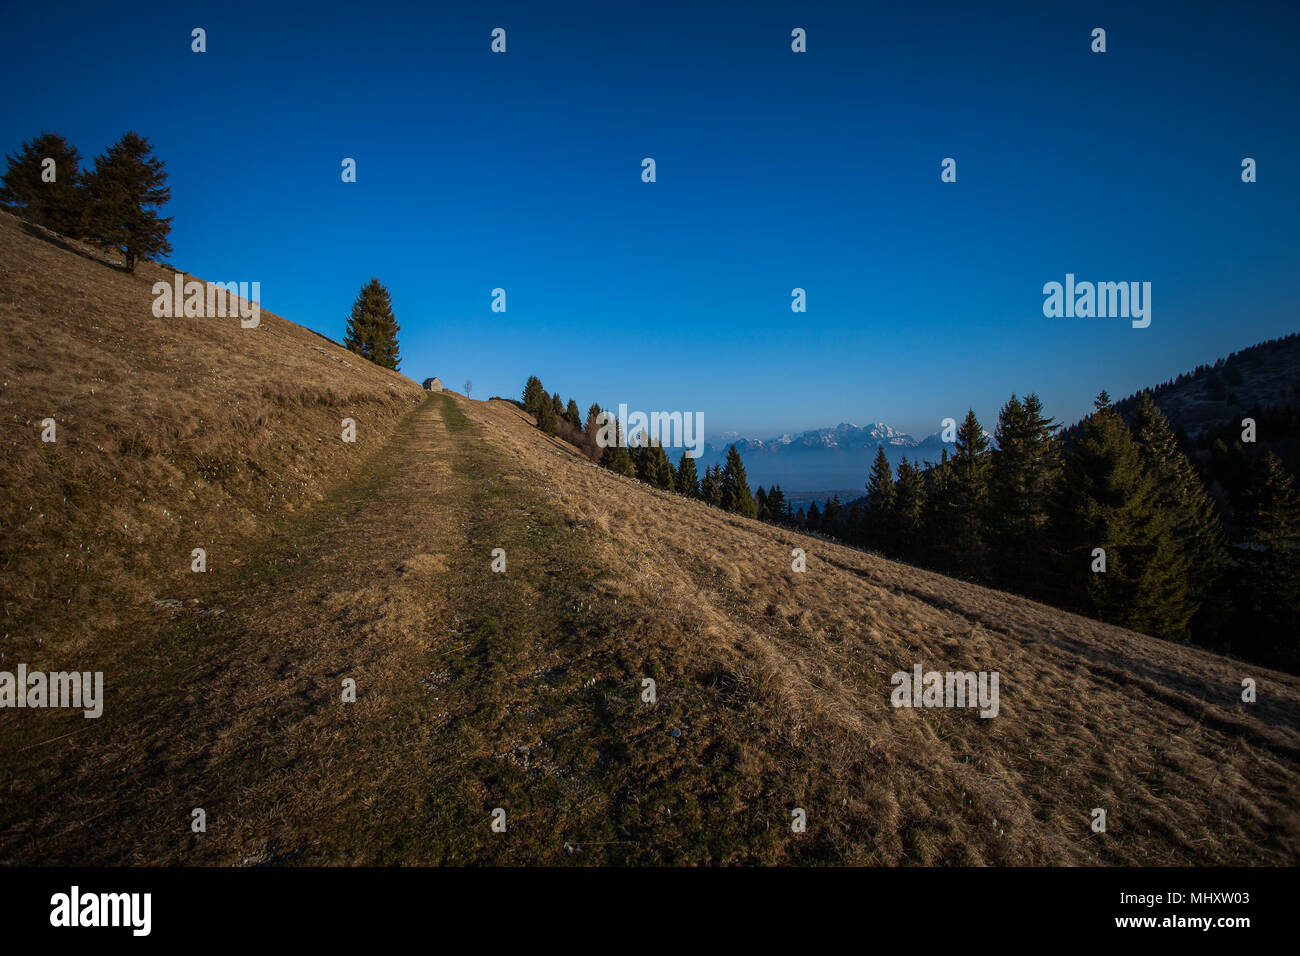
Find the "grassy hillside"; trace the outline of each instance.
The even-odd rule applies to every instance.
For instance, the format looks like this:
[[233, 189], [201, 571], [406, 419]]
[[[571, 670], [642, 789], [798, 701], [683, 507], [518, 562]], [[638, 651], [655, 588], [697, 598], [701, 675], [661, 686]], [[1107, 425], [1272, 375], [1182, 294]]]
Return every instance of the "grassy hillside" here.
[[[1300, 681], [1061, 612], [1054, 609], [718, 511], [610, 474], [540, 441], [514, 407], [468, 408], [507, 450], [507, 457], [535, 469], [571, 535], [584, 540], [598, 573], [597, 592], [618, 609], [590, 656], [606, 661], [595, 679], [612, 691], [624, 720], [656, 727], [627, 735], [650, 745], [674, 723], [685, 728], [671, 762], [674, 828], [695, 826], [699, 844], [687, 858], [714, 860], [712, 844], [733, 835], [737, 860], [828, 860], [869, 863], [1154, 863], [1295, 861]], [[1003, 682], [1003, 712], [992, 721], [954, 710], [895, 710], [889, 705], [890, 675], [918, 663], [937, 670], [998, 670]], [[652, 721], [631, 702], [638, 673], [657, 677], [672, 703]], [[802, 845], [783, 826], [792, 807], [817, 808], [818, 832]], [[1250, 706], [1238, 702], [1242, 676], [1267, 684], [1269, 701]], [[1112, 807], [1108, 836], [1089, 835], [1086, 821], [1092, 807]], [[656, 759], [635, 754], [649, 780], [665, 772]], [[791, 549], [808, 549], [808, 571], [791, 571]]]
[[[98, 630], [118, 623], [127, 609], [148, 608], [189, 579], [192, 548], [206, 548], [211, 566], [233, 560], [240, 545], [267, 533], [276, 518], [310, 504], [386, 440], [398, 418], [422, 397], [417, 385], [400, 375], [362, 361], [316, 334], [263, 310], [260, 327], [242, 330], [238, 319], [154, 318], [152, 284], [174, 277], [174, 271], [146, 261], [129, 277], [88, 246], [64, 242], [5, 213], [0, 217], [0, 334], [7, 346], [0, 358], [0, 415], [6, 427], [4, 457], [0, 458], [3, 652], [32, 662], [48, 654], [75, 655], [96, 645]], [[349, 416], [358, 422], [356, 444], [342, 443], [340, 421]], [[56, 442], [41, 442], [42, 419], [56, 420]]]
[[[14, 608], [5, 664], [105, 669], [105, 716], [34, 710], [0, 712], [0, 860], [27, 863], [408, 863], [1295, 864], [1300, 855], [1300, 679], [1130, 632], [713, 509], [614, 475], [539, 432], [515, 405], [445, 394], [425, 400], [403, 377], [360, 366], [310, 333], [264, 314], [262, 333], [149, 317], [148, 273], [132, 279], [28, 235], [5, 219], [0, 236], [19, 271], [3, 276], [4, 320], [24, 344], [6, 359], [5, 413], [14, 417], [4, 488], [6, 608]], [[971, 710], [892, 708], [890, 674], [912, 669], [998, 671], [1001, 713], [986, 721]], [[71, 424], [55, 448], [40, 448], [36, 423], [48, 413]], [[337, 446], [337, 418], [355, 416], [368, 445]], [[208, 542], [211, 571], [189, 574], [189, 548]], [[1259, 682], [1258, 703], [1240, 702], [1242, 678]], [[807, 811], [808, 832], [791, 832], [791, 809]], [[1107, 833], [1088, 829], [1096, 807], [1107, 809]], [[807, 549], [807, 571], [791, 570], [791, 549]], [[657, 703], [642, 701], [643, 679], [657, 681]], [[202, 807], [208, 831], [191, 830], [192, 809]], [[491, 831], [494, 809], [506, 811], [507, 832]], [[356, 681], [357, 702], [342, 701], [343, 681]], [[505, 573], [491, 570], [495, 548], [506, 551]]]

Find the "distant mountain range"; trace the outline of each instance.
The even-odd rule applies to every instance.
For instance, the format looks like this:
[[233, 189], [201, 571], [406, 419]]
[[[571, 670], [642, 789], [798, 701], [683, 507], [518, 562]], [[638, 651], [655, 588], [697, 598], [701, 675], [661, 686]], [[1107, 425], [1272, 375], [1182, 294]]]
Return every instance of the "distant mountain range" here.
[[[896, 467], [902, 457], [938, 462], [944, 445], [938, 432], [920, 439], [880, 422], [864, 426], [848, 423], [765, 439], [721, 436], [717, 444], [707, 443], [697, 468], [701, 469], [724, 461], [728, 445], [734, 443], [744, 462], [751, 488], [779, 484], [800, 499], [821, 498], [838, 493], [844, 500], [847, 489], [855, 489], [853, 496], [862, 495], [878, 449], [883, 448], [892, 466]], [[954, 446], [949, 442], [946, 446], [951, 453]]]
[[[1294, 475], [1300, 465], [1300, 443], [1294, 429], [1295, 409], [1300, 406], [1300, 335], [1293, 334], [1253, 346], [1152, 387], [1153, 396], [1174, 427], [1189, 436], [1193, 446], [1206, 446], [1217, 433], [1239, 431], [1242, 416], [1273, 408], [1271, 427], [1261, 425], [1260, 445], [1276, 452]], [[780, 484], [795, 506], [838, 494], [844, 502], [863, 494], [878, 447], [883, 448], [894, 469], [902, 457], [937, 463], [945, 446], [951, 454], [955, 445], [942, 443], [938, 431], [919, 440], [882, 422], [864, 426], [842, 422], [836, 426], [759, 440], [726, 433], [706, 445], [697, 469], [724, 461], [727, 447], [734, 442], [744, 461], [750, 488]], [[1121, 414], [1130, 415], [1137, 403], [1137, 393], [1114, 403]], [[1077, 423], [1064, 430], [1068, 440], [1077, 430]]]

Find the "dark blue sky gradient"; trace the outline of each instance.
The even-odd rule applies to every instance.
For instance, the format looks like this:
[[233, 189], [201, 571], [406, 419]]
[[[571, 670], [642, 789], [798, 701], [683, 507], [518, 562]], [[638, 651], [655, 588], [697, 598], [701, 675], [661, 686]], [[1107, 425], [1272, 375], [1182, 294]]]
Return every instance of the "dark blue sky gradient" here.
[[[148, 136], [171, 174], [174, 264], [212, 280], [261, 281], [264, 307], [338, 339], [357, 288], [374, 274], [392, 290], [402, 331], [403, 371], [415, 379], [436, 373], [455, 388], [472, 377], [475, 397], [518, 394], [528, 373], [579, 403], [703, 411], [709, 435], [733, 429], [758, 437], [845, 421], [884, 421], [922, 436], [972, 405], [989, 429], [1008, 393], [1038, 390], [1051, 414], [1073, 421], [1102, 386], [1119, 396], [1261, 340], [1295, 331], [1300, 232], [1300, 72], [1295, 51], [1300, 19], [1293, 5], [1023, 4], [980, 14], [961, 4], [470, 4], [466, 13], [439, 6], [224, 3], [157, 10], [139, 3], [4, 6], [0, 74], [6, 92], [0, 148], [9, 152], [44, 128], [64, 133], [89, 160], [129, 128]], [[1153, 283], [1153, 324], [1139, 331], [1121, 319], [1044, 319], [1042, 285], [1071, 271], [1081, 279]], [[1108, 53], [1089, 52], [1092, 27], [1107, 28]], [[958, 183], [940, 183], [940, 159], [957, 159]], [[342, 157], [358, 159], [358, 183], [340, 182]], [[790, 52], [790, 30], [807, 29], [809, 53]], [[208, 53], [190, 53], [192, 27], [207, 29]], [[790, 290], [807, 289], [808, 314], [790, 312]], [[508, 53], [492, 55], [489, 32], [508, 30]], [[1259, 182], [1239, 181], [1244, 156], [1258, 160]], [[508, 313], [490, 312], [490, 290], [507, 289]], [[658, 183], [639, 181], [644, 156], [658, 161]]]

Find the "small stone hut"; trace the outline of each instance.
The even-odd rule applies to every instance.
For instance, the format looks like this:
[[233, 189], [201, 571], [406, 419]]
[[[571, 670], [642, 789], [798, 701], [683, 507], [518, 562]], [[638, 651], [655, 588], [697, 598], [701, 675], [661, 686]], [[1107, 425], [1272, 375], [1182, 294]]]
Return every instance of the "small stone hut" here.
[[423, 383], [423, 389], [433, 392], [440, 392], [444, 389], [441, 380], [436, 377], [427, 378]]

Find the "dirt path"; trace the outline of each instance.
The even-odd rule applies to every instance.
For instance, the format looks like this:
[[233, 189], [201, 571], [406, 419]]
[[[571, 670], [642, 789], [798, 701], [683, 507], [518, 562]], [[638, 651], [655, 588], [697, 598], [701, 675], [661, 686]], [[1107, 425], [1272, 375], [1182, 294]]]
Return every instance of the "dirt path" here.
[[[1213, 700], [1236, 676], [1230, 662], [1107, 627], [721, 513], [610, 475], [536, 432], [511, 405], [432, 397], [403, 421], [394, 438], [322, 505], [282, 526], [255, 554], [213, 560], [193, 603], [135, 620], [106, 676], [106, 715], [94, 722], [70, 714], [36, 745], [6, 749], [0, 798], [0, 860], [18, 863], [297, 864], [1207, 862], [1294, 858], [1292, 683], [1268, 689], [1267, 721]], [[1002, 668], [1010, 689], [997, 727], [968, 714], [896, 712], [889, 705], [888, 673], [907, 659]], [[1147, 666], [1137, 694], [1071, 646], [1163, 662], [1192, 677], [1174, 684]], [[1089, 842], [1087, 809], [1100, 804], [1119, 807], [1124, 839]], [[788, 572], [792, 545], [812, 547], [807, 576]], [[791, 833], [791, 807], [808, 808], [809, 832]], [[190, 829], [194, 808], [206, 811], [206, 833]], [[644, 678], [656, 680], [657, 702], [642, 700]], [[1179, 819], [1165, 823], [1171, 793], [1181, 802]], [[1067, 690], [1017, 694], [1010, 675], [1024, 686]], [[495, 548], [505, 550], [505, 573], [491, 570]], [[341, 700], [347, 680], [356, 682], [356, 703]], [[496, 809], [505, 811], [505, 833], [491, 829]], [[1131, 741], [1111, 728], [1141, 726]]]
[[[474, 779], [453, 779], [470, 750], [509, 749], [493, 714], [495, 686], [512, 671], [519, 639], [462, 620], [449, 609], [470, 590], [486, 592], [477, 605], [486, 613], [529, 584], [524, 574], [492, 575], [490, 546], [510, 546], [511, 519], [528, 515], [521, 487], [501, 487], [504, 468], [482, 436], [475, 436], [450, 397], [428, 401], [403, 424], [395, 441], [356, 480], [237, 569], [213, 570], [200, 606], [173, 611], [174, 619], [137, 622], [145, 631], [106, 681], [108, 705], [100, 721], [67, 722], [70, 734], [19, 754], [5, 796], [1, 847], [6, 860], [34, 862], [206, 862], [435, 860], [454, 853], [460, 841], [436, 836], [441, 825], [488, 829], [488, 807], [459, 799], [477, 791]], [[206, 811], [207, 833], [191, 831], [192, 809]], [[356, 682], [356, 703], [342, 702], [345, 678]]]
[[[233, 567], [214, 560], [198, 602], [138, 622], [130, 649], [106, 677], [108, 704], [100, 721], [64, 721], [70, 734], [25, 751], [10, 769], [0, 822], [0, 857], [11, 862], [212, 864], [673, 862], [760, 851], [741, 845], [728, 802], [709, 806], [709, 789], [736, 755], [681, 733], [713, 701], [712, 674], [676, 686], [653, 708], [642, 701], [641, 674], [665, 676], [651, 648], [657, 638], [599, 585], [603, 573], [538, 476], [512, 456], [484, 422], [470, 423], [453, 397], [433, 397], [404, 420], [394, 440], [346, 487]], [[506, 572], [491, 570], [495, 547], [506, 551]], [[192, 831], [193, 809], [205, 811], [207, 831]], [[342, 702], [345, 679], [356, 682], [356, 703]], [[495, 809], [505, 810], [506, 832], [491, 829]]]

